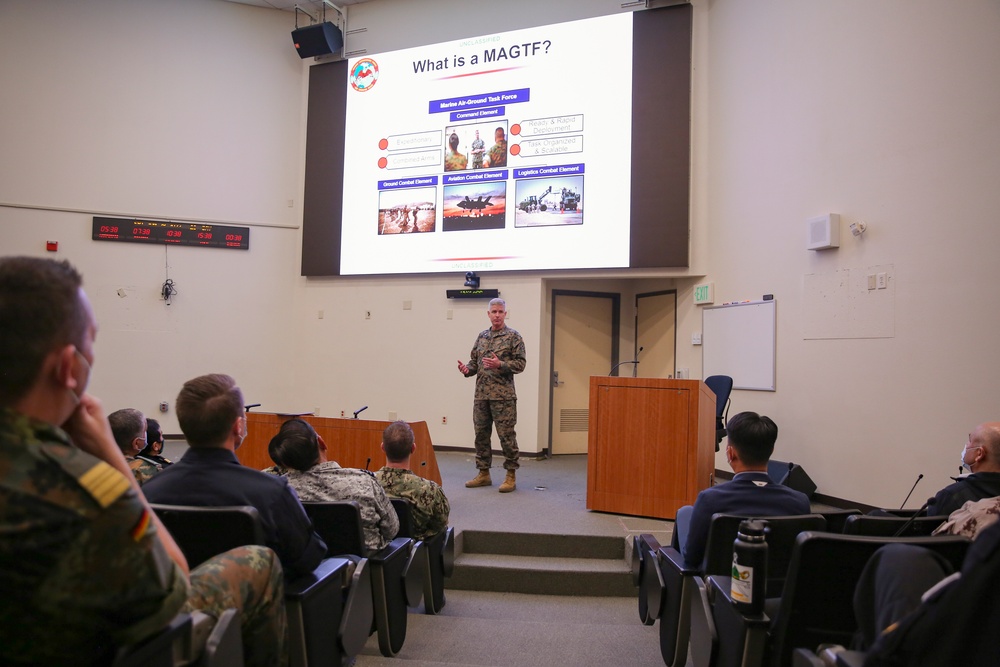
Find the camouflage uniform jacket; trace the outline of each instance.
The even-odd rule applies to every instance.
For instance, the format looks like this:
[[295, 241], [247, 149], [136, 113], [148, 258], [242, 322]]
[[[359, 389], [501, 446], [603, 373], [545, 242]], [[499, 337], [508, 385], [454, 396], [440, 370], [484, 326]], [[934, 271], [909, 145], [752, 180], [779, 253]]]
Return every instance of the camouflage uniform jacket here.
[[467, 158], [461, 153], [454, 152], [447, 155], [445, 161], [445, 171], [450, 171], [465, 170], [467, 166]]
[[289, 470], [286, 476], [289, 485], [293, 487], [302, 502], [318, 502], [348, 500], [356, 501], [360, 505], [363, 531], [366, 547], [370, 550], [381, 550], [397, 535], [399, 527], [398, 517], [385, 492], [372, 473], [355, 468], [342, 468], [336, 461], [328, 461], [319, 464], [306, 471]]
[[162, 470], [162, 466], [159, 465], [140, 457], [125, 457], [133, 474], [137, 482], [141, 485], [150, 479]]
[[447, 528], [450, 509], [450, 505], [440, 485], [433, 481], [425, 479], [406, 469], [383, 467], [375, 475], [389, 496], [409, 500], [412, 504], [411, 511], [416, 539], [425, 539], [443, 531]]
[[507, 162], [507, 140], [500, 140], [488, 150], [489, 166], [493, 168], [506, 166]]
[[155, 524], [131, 485], [114, 467], [75, 448], [64, 431], [7, 409], [0, 409], [0, 588], [4, 596], [0, 608], [0, 664], [79, 665], [108, 664], [116, 643], [132, 643], [163, 627], [185, 604], [188, 593], [187, 579], [170, 558], [156, 534]]
[[[523, 339], [517, 331], [505, 326], [497, 332], [490, 328], [480, 333], [473, 346], [466, 376], [477, 375], [475, 400], [516, 400], [513, 374], [523, 372], [526, 362], [526, 354]], [[500, 369], [488, 369], [480, 368], [480, 360], [491, 351], [502, 361]]]

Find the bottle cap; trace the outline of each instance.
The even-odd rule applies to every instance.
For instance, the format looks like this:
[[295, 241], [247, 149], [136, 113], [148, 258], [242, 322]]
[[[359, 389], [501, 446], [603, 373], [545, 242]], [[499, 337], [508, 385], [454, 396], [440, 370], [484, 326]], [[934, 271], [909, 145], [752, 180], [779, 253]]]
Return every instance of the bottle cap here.
[[763, 538], [765, 535], [767, 527], [767, 522], [759, 519], [748, 519], [741, 521], [738, 531], [740, 535], [748, 537], [758, 537]]

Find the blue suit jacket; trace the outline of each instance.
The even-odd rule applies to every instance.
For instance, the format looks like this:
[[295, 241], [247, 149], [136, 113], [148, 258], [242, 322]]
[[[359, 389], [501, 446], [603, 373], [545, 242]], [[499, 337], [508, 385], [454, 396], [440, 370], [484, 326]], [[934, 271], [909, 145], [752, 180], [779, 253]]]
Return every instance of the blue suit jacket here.
[[805, 494], [785, 486], [775, 484], [765, 472], [743, 472], [735, 475], [732, 481], [709, 488], [699, 493], [693, 508], [687, 541], [683, 547], [683, 559], [688, 566], [702, 568], [712, 514], [721, 513], [754, 516], [776, 516], [810, 514], [811, 508], [809, 500]]
[[242, 465], [232, 451], [220, 448], [190, 448], [179, 461], [157, 474], [143, 485], [142, 490], [148, 501], [153, 503], [202, 506], [251, 505], [258, 509], [264, 529], [266, 545], [276, 552], [282, 564], [286, 577], [311, 572], [325, 556], [327, 548], [323, 541], [314, 531], [311, 523], [295, 492], [283, 477], [272, 476]]

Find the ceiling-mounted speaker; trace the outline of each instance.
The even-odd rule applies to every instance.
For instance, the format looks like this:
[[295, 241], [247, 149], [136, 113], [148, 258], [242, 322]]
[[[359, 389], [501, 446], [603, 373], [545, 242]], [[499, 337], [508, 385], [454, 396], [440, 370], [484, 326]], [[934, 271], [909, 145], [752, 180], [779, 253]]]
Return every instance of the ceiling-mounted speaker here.
[[295, 29], [291, 33], [295, 47], [301, 58], [305, 58], [328, 55], [338, 51], [344, 46], [343, 32], [335, 25], [329, 21]]

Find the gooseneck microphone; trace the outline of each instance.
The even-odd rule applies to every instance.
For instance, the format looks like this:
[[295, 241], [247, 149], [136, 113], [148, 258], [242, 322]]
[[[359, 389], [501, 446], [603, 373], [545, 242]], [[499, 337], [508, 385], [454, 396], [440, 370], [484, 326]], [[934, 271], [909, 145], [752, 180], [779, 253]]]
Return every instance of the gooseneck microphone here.
[[934, 497], [930, 497], [905, 523], [893, 534], [893, 537], [897, 537], [902, 536], [912, 523], [919, 517], [926, 512], [930, 504], [934, 502]]
[[358, 415], [369, 407], [366, 405], [355, 411], [354, 410], [353, 416], [354, 414], [354, 419], [358, 419]]
[[254, 403], [256, 404], [245, 405], [245, 411], [249, 412], [252, 408], [257, 407], [258, 407], [262, 404], [259, 403]]
[[642, 352], [644, 348], [641, 345], [636, 353], [636, 358], [632, 360], [623, 361], [618, 363], [614, 365], [608, 375], [610, 376], [621, 366], [627, 364], [633, 364], [633, 377], [636, 377], [637, 372], [638, 358], [638, 354]]
[[901, 510], [905, 505], [917, 485], [922, 479], [924, 476], [921, 472], [917, 478], [903, 502], [900, 507]]

